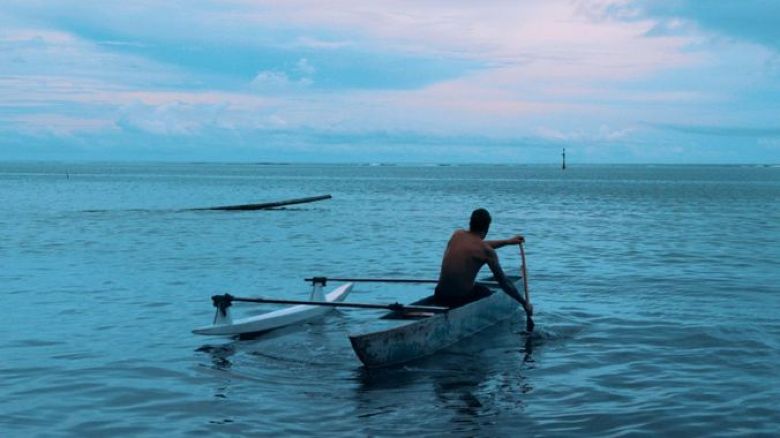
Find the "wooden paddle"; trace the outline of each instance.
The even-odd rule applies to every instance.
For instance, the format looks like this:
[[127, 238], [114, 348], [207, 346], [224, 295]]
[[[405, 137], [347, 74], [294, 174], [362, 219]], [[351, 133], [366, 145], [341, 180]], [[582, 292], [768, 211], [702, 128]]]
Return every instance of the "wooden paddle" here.
[[[530, 304], [529, 291], [528, 286], [527, 273], [526, 260], [523, 243], [521, 242], [519, 246], [522, 262], [522, 274], [524, 286], [525, 300], [528, 306]], [[530, 313], [526, 310], [526, 327], [528, 332], [532, 332], [534, 328], [535, 324]]]

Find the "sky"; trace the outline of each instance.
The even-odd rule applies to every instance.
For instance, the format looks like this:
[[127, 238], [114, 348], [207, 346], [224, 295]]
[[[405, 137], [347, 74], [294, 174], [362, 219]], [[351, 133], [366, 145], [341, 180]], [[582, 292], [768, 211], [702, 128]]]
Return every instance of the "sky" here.
[[565, 146], [569, 163], [766, 164], [780, 161], [780, 0], [498, 0], [330, 1], [178, 0], [155, 1], [5, 0], [0, 5], [0, 160], [106, 160], [298, 162], [557, 163]]

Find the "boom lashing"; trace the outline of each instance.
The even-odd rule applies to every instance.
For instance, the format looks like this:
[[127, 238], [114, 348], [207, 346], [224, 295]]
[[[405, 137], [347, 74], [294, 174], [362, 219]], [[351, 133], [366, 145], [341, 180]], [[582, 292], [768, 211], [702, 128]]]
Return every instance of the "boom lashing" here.
[[213, 305], [216, 309], [213, 325], [232, 324], [232, 318], [229, 309], [232, 305], [233, 300], [233, 296], [227, 293], [220, 295], [214, 295], [211, 297]]
[[309, 297], [309, 301], [318, 301], [322, 302], [326, 301], [325, 296], [323, 290], [327, 283], [327, 277], [313, 277], [311, 280], [312, 286], [312, 290]]

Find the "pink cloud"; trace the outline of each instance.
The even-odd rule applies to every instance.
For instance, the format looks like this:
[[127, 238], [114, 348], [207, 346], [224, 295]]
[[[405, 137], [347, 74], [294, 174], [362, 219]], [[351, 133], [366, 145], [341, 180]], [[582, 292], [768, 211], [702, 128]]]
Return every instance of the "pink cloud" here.
[[117, 127], [111, 118], [96, 118], [74, 117], [53, 113], [37, 113], [39, 114], [20, 115], [7, 118], [6, 120], [14, 124], [17, 129], [24, 133], [32, 135], [44, 135], [71, 136], [81, 133], [103, 131], [116, 131]]
[[[475, 71], [416, 90], [346, 91], [336, 94], [310, 87], [315, 67], [302, 59], [294, 72], [260, 71], [243, 89], [200, 91], [176, 90], [158, 83], [178, 84], [183, 71], [126, 53], [115, 52], [63, 32], [27, 29], [0, 32], [0, 41], [16, 46], [18, 42], [43, 40], [50, 48], [28, 55], [42, 65], [58, 65], [48, 71], [0, 76], [1, 106], [17, 107], [65, 103], [83, 105], [133, 127], [156, 133], [197, 134], [204, 126], [231, 129], [260, 129], [268, 127], [337, 129], [417, 130], [425, 132], [492, 133], [507, 135], [573, 136], [580, 127], [543, 131], [538, 126], [559, 126], [586, 119], [593, 125], [588, 137], [615, 138], [631, 126], [624, 109], [608, 102], [632, 102], [633, 119], [652, 118], [652, 110], [642, 106], [649, 102], [677, 103], [700, 102], [718, 98], [687, 90], [627, 91], [612, 84], [636, 81], [661, 71], [701, 65], [711, 60], [689, 49], [694, 37], [646, 37], [656, 23], [636, 17], [624, 22], [604, 13], [612, 7], [626, 5], [626, 0], [580, 1], [501, 1], [493, 2], [443, 1], [361, 2], [334, 0], [325, 7], [313, 0], [274, 2], [231, 0], [216, 7], [194, 8], [178, 25], [159, 30], [164, 40], [172, 35], [191, 41], [209, 40], [227, 44], [251, 41], [253, 29], [305, 29], [278, 46], [298, 45], [321, 50], [336, 50], [344, 47], [474, 61]], [[100, 130], [109, 125], [94, 124], [77, 128]], [[682, 114], [684, 110], [669, 108], [663, 115]], [[606, 121], [615, 127], [600, 132]], [[117, 5], [131, 9], [137, 15], [138, 7]]]
[[407, 53], [434, 54], [459, 57], [506, 65], [528, 65], [528, 61], [540, 64], [534, 75], [563, 77], [577, 75], [581, 77], [612, 78], [645, 73], [697, 61], [691, 55], [682, 51], [692, 40], [681, 37], [663, 37], [648, 38], [644, 35], [657, 23], [649, 20], [621, 21], [609, 18], [604, 12], [611, 6], [624, 6], [627, 1], [575, 2], [567, 0], [476, 2], [415, 1], [395, 2], [355, 2], [347, 0], [333, 0], [326, 9], [313, 0], [296, 0], [274, 3], [259, 3], [247, 0], [233, 0], [233, 5], [240, 5], [242, 14], [232, 11], [227, 13], [239, 22], [268, 26], [283, 23], [319, 29], [350, 30], [361, 35], [363, 46], [371, 43]]

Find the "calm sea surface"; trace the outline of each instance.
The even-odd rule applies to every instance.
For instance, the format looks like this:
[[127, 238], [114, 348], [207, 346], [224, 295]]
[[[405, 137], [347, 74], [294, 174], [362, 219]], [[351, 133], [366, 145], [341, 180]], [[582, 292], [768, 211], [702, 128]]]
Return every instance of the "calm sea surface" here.
[[[554, 166], [367, 166], [313, 165], [0, 163], [0, 290], [3, 301], [0, 364], [0, 436], [61, 435], [148, 436], [225, 435], [401, 436], [424, 435], [485, 436], [780, 435], [780, 167], [632, 166], [576, 166], [564, 172]], [[215, 293], [306, 299], [310, 287], [302, 280], [309, 275], [435, 278], [450, 231], [465, 225], [475, 207], [487, 207], [493, 215], [492, 238], [524, 233], [538, 330], [531, 338], [524, 334], [522, 315], [431, 357], [400, 367], [371, 371], [363, 368], [351, 349], [346, 334], [367, 330], [382, 312], [345, 309], [304, 327], [247, 341], [202, 337], [189, 332], [214, 317], [209, 296]], [[185, 208], [279, 200], [330, 193], [334, 199], [275, 211], [237, 212], [181, 211]], [[361, 285], [349, 297], [359, 302], [407, 302], [431, 293], [428, 286]], [[514, 274], [520, 263], [516, 247], [499, 249], [504, 269]], [[236, 304], [236, 317], [273, 308]]]

